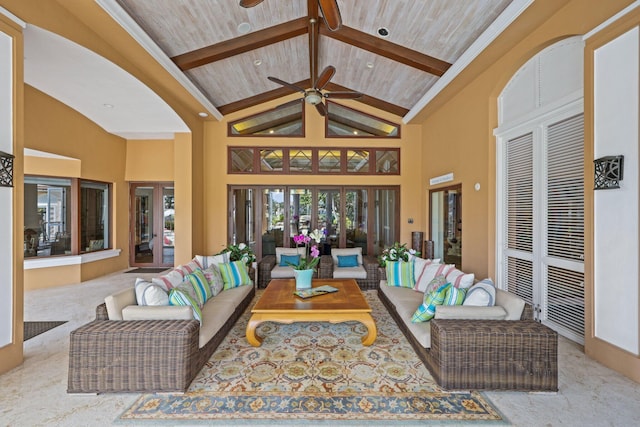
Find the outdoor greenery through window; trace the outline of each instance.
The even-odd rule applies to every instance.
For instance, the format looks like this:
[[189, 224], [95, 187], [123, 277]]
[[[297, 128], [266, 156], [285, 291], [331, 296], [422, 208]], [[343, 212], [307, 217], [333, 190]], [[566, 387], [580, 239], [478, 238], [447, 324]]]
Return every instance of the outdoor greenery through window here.
[[[110, 200], [110, 184], [67, 178], [56, 178], [32, 176], [25, 176], [24, 185], [24, 258], [60, 255], [72, 255], [109, 248]], [[81, 212], [76, 224], [73, 220], [73, 212]], [[72, 197], [77, 191], [78, 197]], [[80, 204], [75, 206], [75, 199]]]

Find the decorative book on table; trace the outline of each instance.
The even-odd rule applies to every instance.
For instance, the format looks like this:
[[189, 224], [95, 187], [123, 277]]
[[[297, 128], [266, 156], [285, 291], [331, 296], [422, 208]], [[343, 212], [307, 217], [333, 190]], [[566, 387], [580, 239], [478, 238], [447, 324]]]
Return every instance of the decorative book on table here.
[[317, 287], [308, 289], [300, 290], [295, 291], [294, 294], [299, 297], [304, 299], [309, 298], [316, 296], [334, 292], [338, 291], [338, 289], [334, 287], [327, 285]]

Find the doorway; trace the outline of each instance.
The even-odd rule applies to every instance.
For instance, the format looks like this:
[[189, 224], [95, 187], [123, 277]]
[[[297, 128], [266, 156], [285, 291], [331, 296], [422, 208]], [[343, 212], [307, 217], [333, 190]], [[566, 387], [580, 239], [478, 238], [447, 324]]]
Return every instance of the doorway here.
[[130, 183], [130, 265], [140, 267], [169, 267], [174, 265], [174, 246], [175, 236], [174, 232], [175, 216], [173, 183], [163, 182], [165, 183]]
[[430, 238], [434, 243], [434, 258], [440, 258], [444, 264], [455, 264], [456, 268], [462, 269], [462, 228], [461, 193], [462, 185], [453, 186], [430, 191], [430, 201], [431, 205], [430, 216]]

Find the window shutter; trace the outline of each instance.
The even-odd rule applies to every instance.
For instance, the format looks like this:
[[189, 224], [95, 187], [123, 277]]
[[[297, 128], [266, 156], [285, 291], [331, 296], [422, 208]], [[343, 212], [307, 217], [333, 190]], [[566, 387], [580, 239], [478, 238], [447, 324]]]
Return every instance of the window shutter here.
[[[547, 248], [547, 288], [545, 305], [546, 320], [555, 324], [557, 328], [562, 329], [565, 335], [581, 341], [584, 335], [584, 275], [583, 271], [584, 247], [584, 165], [583, 161], [584, 143], [584, 120], [581, 114], [550, 125], [547, 134]], [[562, 267], [558, 266], [559, 260], [564, 262]]]
[[507, 282], [507, 289], [531, 304], [533, 299], [533, 274], [532, 263], [530, 259], [525, 259], [533, 253], [533, 134], [529, 133], [509, 140], [506, 145], [506, 243], [509, 253], [505, 265], [506, 270], [504, 276]]

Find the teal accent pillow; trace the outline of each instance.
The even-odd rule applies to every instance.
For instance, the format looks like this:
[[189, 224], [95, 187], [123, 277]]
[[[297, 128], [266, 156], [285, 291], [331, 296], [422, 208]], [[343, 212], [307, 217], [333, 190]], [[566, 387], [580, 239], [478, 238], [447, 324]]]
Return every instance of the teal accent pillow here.
[[281, 257], [280, 266], [298, 266], [300, 261], [300, 255], [288, 255], [282, 254]]
[[192, 285], [188, 282], [184, 282], [176, 287], [171, 289], [169, 296], [169, 304], [176, 306], [189, 306], [193, 309], [194, 318], [200, 322], [202, 322], [202, 313], [199, 305]]
[[443, 305], [448, 290], [451, 286], [451, 283], [447, 283], [436, 290], [424, 296], [423, 302], [413, 315], [411, 319], [412, 323], [425, 322], [430, 320], [435, 316], [436, 306]]
[[230, 263], [219, 264], [220, 271], [224, 283], [223, 290], [226, 290], [245, 285], [251, 285], [252, 283], [248, 273], [246, 265], [243, 261], [239, 260], [240, 261], [234, 261]]
[[358, 265], [358, 255], [354, 254], [355, 255], [337, 255], [338, 263], [338, 267], [357, 267]]
[[443, 300], [443, 305], [462, 305], [465, 299], [466, 295], [468, 289], [462, 288], [456, 288], [455, 286], [451, 285], [447, 290], [444, 301]]
[[193, 287], [197, 297], [200, 306], [204, 305], [205, 302], [213, 296], [213, 294], [207, 279], [204, 273], [200, 268], [196, 268], [193, 273], [187, 274], [185, 277], [185, 281], [189, 281]]
[[386, 268], [387, 284], [391, 286], [413, 288], [415, 284], [414, 269], [414, 262], [398, 261], [386, 261]]

